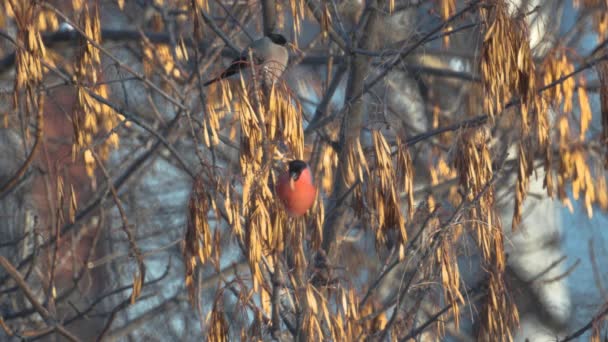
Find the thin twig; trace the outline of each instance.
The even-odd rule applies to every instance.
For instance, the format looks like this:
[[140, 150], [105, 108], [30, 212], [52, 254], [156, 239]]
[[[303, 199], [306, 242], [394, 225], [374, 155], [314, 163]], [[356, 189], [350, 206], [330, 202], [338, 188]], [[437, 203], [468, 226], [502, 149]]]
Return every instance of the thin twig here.
[[[373, 283], [368, 289], [362, 300], [361, 300], [358, 307], [364, 307], [367, 301], [370, 297], [373, 292], [378, 286], [382, 280], [393, 268], [397, 266], [400, 262], [399, 258], [397, 258], [387, 267], [385, 267], [377, 277]], [[423, 232], [432, 218], [436, 217], [437, 212], [440, 207], [436, 207], [426, 218], [421, 227], [416, 234], [413, 239], [409, 241], [406, 250], [409, 251], [414, 245], [421, 236]]]
[[97, 42], [90, 37], [88, 37], [84, 31], [66, 15], [56, 7], [46, 2], [41, 2], [41, 6], [42, 6], [52, 11], [68, 23], [86, 39], [88, 43], [96, 48], [110, 59], [117, 65], [128, 73], [137, 78], [172, 104], [183, 110], [189, 109], [184, 104], [173, 97], [160, 88], [160, 87], [151, 81], [144, 75], [137, 72], [133, 69], [122, 62]]
[[43, 307], [41, 303], [37, 300], [35, 295], [28, 285], [19, 272], [7, 259], [0, 255], [0, 266], [2, 266], [15, 282], [17, 285], [23, 292], [27, 299], [28, 299], [35, 309], [45, 321], [51, 320], [51, 316], [47, 309]]
[[127, 237], [129, 245], [137, 261], [139, 274], [135, 278], [131, 300], [132, 305], [138, 297], [145, 279], [146, 268], [144, 262], [141, 250], [137, 245], [135, 241], [134, 235], [131, 229], [126, 212], [122, 205], [116, 189], [111, 182], [111, 177], [101, 160], [95, 151], [91, 150], [93, 156], [106, 179], [110, 187], [110, 192], [118, 209], [122, 222], [122, 228]]
[[[506, 147], [501, 154], [498, 168], [480, 191], [476, 195], [473, 199], [469, 201], [464, 198], [446, 222], [442, 224], [438, 235], [433, 240], [431, 245], [426, 248], [423, 256], [421, 259], [422, 261], [426, 260], [430, 253], [435, 251], [435, 247], [441, 240], [448, 231], [448, 228], [452, 226], [458, 219], [463, 211], [477, 204], [482, 197], [494, 184], [498, 180], [508, 155]], [[414, 277], [421, 267], [420, 266], [414, 269], [413, 274], [409, 275], [408, 283], [400, 293], [393, 313], [389, 321], [382, 332], [380, 340], [384, 340], [396, 320], [399, 310], [399, 306], [412, 283]], [[446, 310], [447, 311], [452, 305], [448, 305]], [[433, 322], [431, 320], [427, 325]], [[436, 317], [440, 317], [441, 313]]]
[[312, 118], [309, 122], [305, 130], [305, 134], [309, 133], [317, 127], [319, 121], [327, 111], [332, 98], [334, 94], [338, 88], [347, 69], [346, 65], [341, 64], [333, 78], [323, 98], [319, 103]]
[[601, 320], [604, 316], [608, 315], [608, 303], [604, 303], [604, 309], [590, 319], [590, 321], [582, 327], [570, 335], [569, 335], [558, 341], [556, 342], [567, 342], [575, 339], [581, 336], [588, 330], [592, 329], [595, 324]]
[[[349, 190], [349, 186], [346, 182], [344, 175], [349, 165], [347, 165], [348, 147], [354, 145], [359, 137], [362, 126], [363, 126], [364, 104], [361, 98], [356, 96], [363, 89], [371, 61], [370, 57], [359, 55], [352, 57], [353, 61], [350, 67], [345, 99], [345, 107], [346, 113], [342, 119], [342, 123], [340, 131], [339, 160], [332, 194], [330, 202], [337, 203], [337, 199], [341, 198]], [[323, 236], [322, 247], [328, 257], [332, 257], [330, 252], [334, 245], [339, 228], [344, 218], [345, 213], [344, 206], [340, 205], [335, 207], [331, 215], [328, 215], [323, 226]], [[370, 16], [364, 29], [365, 34], [360, 46], [365, 49], [372, 49], [376, 42], [374, 41], [375, 33], [381, 21], [379, 10], [380, 9], [376, 8], [371, 10]], [[379, 6], [377, 1], [371, 1], [370, 6]]]
[[[241, 51], [229, 38], [215, 23], [211, 17], [201, 8], [198, 8], [198, 5], [194, 5], [199, 9], [203, 19], [222, 41], [233, 51], [239, 55]], [[198, 2], [193, 1], [194, 4]]]
[[[29, 168], [32, 163], [37, 152], [40, 146], [42, 139], [44, 127], [44, 121], [43, 112], [42, 108], [38, 108], [37, 111], [36, 122], [37, 120], [37, 127], [34, 144], [28, 156], [25, 161], [13, 175], [4, 184], [0, 185], [0, 198], [3, 198], [9, 192], [18, 184], [20, 180]], [[0, 37], [4, 35], [0, 33]]]
[[166, 315], [177, 308], [178, 308], [180, 301], [176, 296], [165, 301], [161, 304], [143, 313], [123, 326], [112, 331], [104, 338], [104, 342], [108, 342], [119, 341], [143, 326], [147, 323], [149, 324], [160, 315]]
[[466, 13], [476, 8], [480, 1], [481, 0], [477, 0], [471, 2], [471, 3], [430, 31], [415, 43], [402, 50], [396, 58], [379, 74], [372, 80], [366, 83], [365, 87], [361, 92], [356, 94], [351, 101], [355, 101], [365, 94], [370, 89], [381, 80], [398, 64], [407, 56], [416, 49], [425, 43], [430, 39], [432, 39], [434, 35], [440, 31], [452, 22], [459, 18]]
[[60, 324], [55, 321], [57, 321], [42, 305], [36, 298], [35, 295], [23, 278], [19, 272], [7, 259], [0, 255], [0, 264], [16, 283], [23, 292], [26, 297], [40, 315], [47, 323], [52, 324], [52, 329], [53, 329], [66, 338], [71, 341], [76, 342], [80, 341], [79, 339], [67, 330]]

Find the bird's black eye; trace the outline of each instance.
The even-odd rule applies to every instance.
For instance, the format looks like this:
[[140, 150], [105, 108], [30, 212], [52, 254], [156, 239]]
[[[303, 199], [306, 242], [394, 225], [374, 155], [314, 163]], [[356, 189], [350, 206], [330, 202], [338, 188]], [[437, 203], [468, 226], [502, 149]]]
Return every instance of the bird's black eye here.
[[287, 44], [287, 40], [283, 35], [276, 33], [270, 33], [266, 36], [271, 39], [272, 42], [279, 45], [283, 45]]

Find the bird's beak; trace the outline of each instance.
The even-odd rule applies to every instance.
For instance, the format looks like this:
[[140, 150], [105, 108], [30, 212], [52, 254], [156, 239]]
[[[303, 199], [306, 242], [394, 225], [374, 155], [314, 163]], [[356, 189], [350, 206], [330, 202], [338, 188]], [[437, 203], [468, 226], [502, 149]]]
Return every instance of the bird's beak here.
[[290, 177], [289, 184], [291, 190], [294, 191], [295, 191], [295, 183], [294, 179]]

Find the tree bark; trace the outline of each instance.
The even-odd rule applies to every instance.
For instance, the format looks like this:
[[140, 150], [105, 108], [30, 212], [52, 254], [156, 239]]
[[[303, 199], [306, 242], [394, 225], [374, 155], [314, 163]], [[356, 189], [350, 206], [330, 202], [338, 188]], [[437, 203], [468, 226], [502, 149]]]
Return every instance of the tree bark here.
[[276, 5], [275, 1], [271, 0], [261, 0], [262, 8], [264, 33], [266, 35], [275, 31], [276, 25]]
[[[329, 258], [332, 254], [332, 250], [339, 231], [344, 225], [347, 209], [345, 204], [350, 196], [349, 191], [350, 187], [346, 182], [343, 174], [347, 167], [347, 154], [359, 138], [363, 122], [365, 107], [363, 97], [357, 95], [363, 93], [366, 77], [371, 69], [371, 57], [351, 52], [349, 57], [351, 61], [345, 99], [346, 113], [342, 119], [339, 148], [339, 161], [334, 182], [334, 189], [330, 201], [330, 206], [335, 205], [334, 209], [330, 211], [324, 225], [322, 247]], [[375, 46], [375, 34], [381, 19], [379, 11], [382, 1], [371, 1], [369, 19], [366, 24], [358, 47], [367, 50], [373, 50]]]

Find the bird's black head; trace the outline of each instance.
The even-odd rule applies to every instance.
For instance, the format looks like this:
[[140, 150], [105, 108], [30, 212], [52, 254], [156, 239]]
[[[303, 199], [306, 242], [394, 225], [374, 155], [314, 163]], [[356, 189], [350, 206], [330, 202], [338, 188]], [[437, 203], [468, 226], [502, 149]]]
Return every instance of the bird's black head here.
[[270, 33], [266, 35], [273, 43], [283, 46], [287, 44], [287, 40], [283, 35], [276, 33]]
[[291, 179], [296, 180], [300, 177], [301, 172], [307, 168], [307, 163], [301, 160], [293, 160], [289, 162], [289, 173]]

